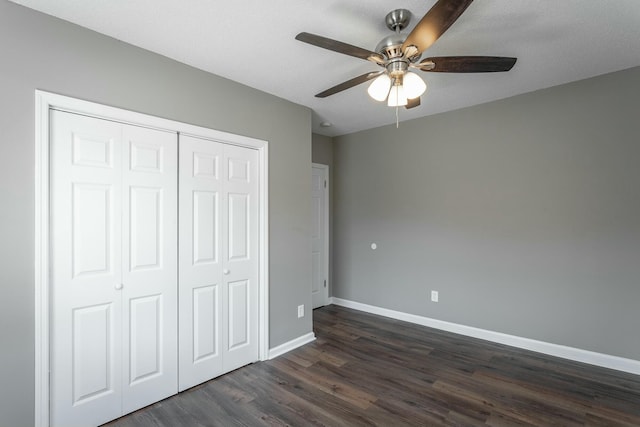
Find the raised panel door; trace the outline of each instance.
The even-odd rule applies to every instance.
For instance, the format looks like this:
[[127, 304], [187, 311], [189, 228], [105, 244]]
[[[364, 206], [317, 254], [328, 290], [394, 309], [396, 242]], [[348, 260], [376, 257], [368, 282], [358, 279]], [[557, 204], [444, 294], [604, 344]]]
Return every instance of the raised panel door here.
[[311, 254], [312, 264], [312, 304], [313, 308], [318, 308], [327, 304], [328, 295], [328, 291], [326, 287], [326, 282], [328, 270], [326, 252], [327, 221], [326, 190], [325, 184], [327, 175], [325, 167], [312, 166], [312, 231], [311, 240], [312, 250]]
[[114, 123], [52, 110], [50, 147], [51, 161], [51, 288], [50, 425], [55, 426], [99, 425], [122, 414], [122, 349], [120, 337], [122, 328], [122, 298], [117, 288], [121, 279], [121, 145], [122, 135], [121, 126]]
[[51, 396], [50, 422], [52, 426], [98, 425], [176, 393], [177, 383], [177, 134], [133, 126], [71, 113], [51, 111], [51, 239], [52, 249], [50, 390]]
[[180, 136], [180, 201], [179, 284], [180, 390], [186, 389], [258, 359], [258, 302], [258, 263], [257, 254], [258, 179], [257, 151], [184, 135]]
[[224, 149], [223, 168], [222, 173], [224, 178], [223, 195], [224, 205], [222, 221], [223, 230], [222, 249], [224, 263], [222, 284], [224, 329], [223, 334], [223, 370], [227, 372], [257, 360], [258, 350], [258, 193], [259, 186], [258, 175], [258, 155], [256, 150], [226, 144]]
[[177, 188], [177, 137], [175, 133], [133, 126], [123, 125], [124, 166], [123, 175], [123, 242], [122, 251], [124, 264], [122, 285], [124, 326], [123, 331], [123, 412], [128, 413], [177, 393], [178, 381], [177, 352]]
[[183, 135], [180, 138], [179, 192], [180, 196], [179, 211], [179, 276], [179, 362], [180, 370], [179, 389], [183, 390], [208, 380], [222, 373], [222, 260], [220, 255], [222, 247], [221, 238], [222, 156], [223, 144]]

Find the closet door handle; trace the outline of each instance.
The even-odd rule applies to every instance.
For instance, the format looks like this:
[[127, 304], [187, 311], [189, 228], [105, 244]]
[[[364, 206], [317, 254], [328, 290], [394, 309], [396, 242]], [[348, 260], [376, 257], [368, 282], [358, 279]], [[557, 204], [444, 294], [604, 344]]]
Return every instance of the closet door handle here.
[[116, 290], [121, 290], [123, 288], [123, 284], [121, 283], [119, 283], [114, 286]]
[[228, 275], [230, 274], [230, 270], [228, 269], [223, 269], [223, 273], [224, 275]]

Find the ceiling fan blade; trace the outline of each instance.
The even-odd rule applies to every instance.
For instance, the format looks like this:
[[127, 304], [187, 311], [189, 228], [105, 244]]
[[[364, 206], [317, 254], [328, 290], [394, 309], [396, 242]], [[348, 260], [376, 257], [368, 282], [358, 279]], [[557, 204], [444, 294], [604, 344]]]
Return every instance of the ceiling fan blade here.
[[412, 99], [408, 99], [407, 105], [404, 107], [407, 109], [411, 109], [417, 107], [421, 104], [420, 97], [419, 97]]
[[375, 62], [379, 64], [384, 64], [384, 58], [380, 54], [355, 46], [342, 42], [317, 35], [304, 32], [300, 32], [295, 38], [297, 40], [319, 47], [347, 55]]
[[460, 16], [472, 2], [474, 0], [438, 0], [436, 4], [428, 11], [408, 36], [402, 46], [402, 50], [406, 57], [411, 57], [421, 53], [433, 44]]
[[450, 56], [446, 57], [436, 57], [426, 58], [415, 66], [423, 71], [438, 72], [465, 73], [503, 72], [511, 70], [518, 58], [504, 57], [482, 56]]
[[324, 98], [337, 93], [358, 85], [375, 78], [381, 75], [385, 70], [382, 71], [372, 72], [364, 74], [346, 81], [324, 91], [315, 95], [316, 97], [320, 98]]

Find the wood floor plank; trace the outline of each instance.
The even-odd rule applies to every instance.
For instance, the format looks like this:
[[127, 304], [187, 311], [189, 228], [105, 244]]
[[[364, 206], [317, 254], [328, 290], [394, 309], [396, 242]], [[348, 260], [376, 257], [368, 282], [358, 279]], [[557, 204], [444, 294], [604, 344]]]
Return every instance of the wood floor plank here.
[[640, 376], [574, 362], [403, 322], [336, 306], [328, 306], [313, 311], [315, 341], [272, 360], [249, 365], [107, 424], [109, 427], [308, 426], [488, 426], [499, 427], [522, 426], [640, 426]]
[[284, 357], [273, 361], [274, 366], [286, 371], [298, 379], [312, 385], [325, 393], [335, 396], [343, 400], [347, 403], [362, 409], [366, 409], [377, 399], [376, 396], [368, 393], [359, 388], [351, 386], [336, 375], [331, 375], [330, 371], [319, 369], [317, 363], [308, 369], [301, 369], [296, 365], [288, 361]]

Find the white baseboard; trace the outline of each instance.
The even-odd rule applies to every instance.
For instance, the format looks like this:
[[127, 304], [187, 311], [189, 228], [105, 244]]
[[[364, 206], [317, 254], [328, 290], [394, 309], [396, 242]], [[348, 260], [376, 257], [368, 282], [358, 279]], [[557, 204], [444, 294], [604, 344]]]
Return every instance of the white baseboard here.
[[331, 297], [330, 303], [341, 306], [429, 327], [519, 348], [580, 362], [640, 375], [640, 361], [595, 352], [556, 344], [535, 340], [483, 329], [458, 324], [383, 308], [339, 298]]
[[268, 358], [269, 360], [279, 356], [315, 340], [315, 334], [312, 332], [309, 333], [282, 344], [269, 350]]

